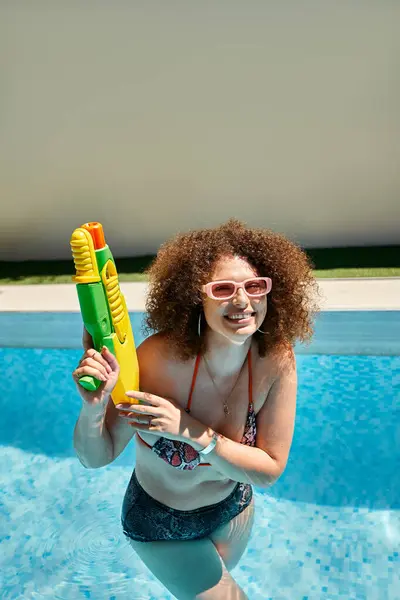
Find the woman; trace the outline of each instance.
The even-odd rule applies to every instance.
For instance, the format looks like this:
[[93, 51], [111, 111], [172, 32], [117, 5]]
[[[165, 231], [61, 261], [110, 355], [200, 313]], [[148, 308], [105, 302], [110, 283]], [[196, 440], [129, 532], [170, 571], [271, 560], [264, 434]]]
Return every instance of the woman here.
[[268, 488], [282, 475], [287, 462], [294, 429], [297, 385], [293, 342], [310, 338], [312, 332], [313, 294], [316, 285], [308, 259], [301, 249], [282, 236], [267, 230], [249, 228], [234, 219], [221, 226], [180, 235], [162, 246], [148, 272], [147, 325], [153, 333], [138, 348], [141, 392], [129, 391], [128, 396], [141, 400], [140, 404], [114, 406], [109, 397], [118, 378], [118, 365], [112, 354], [105, 349], [101, 353], [94, 351], [86, 331], [84, 335], [85, 352], [73, 376], [75, 381], [87, 373], [104, 381], [98, 392], [90, 393], [77, 385], [83, 404], [74, 435], [75, 448], [82, 463], [89, 468], [97, 468], [110, 463], [120, 454], [136, 432], [138, 441], [136, 464], [124, 498], [122, 513], [123, 531], [140, 558], [177, 599], [243, 599], [247, 597], [230, 574], [245, 550], [250, 536], [254, 515], [253, 486]]

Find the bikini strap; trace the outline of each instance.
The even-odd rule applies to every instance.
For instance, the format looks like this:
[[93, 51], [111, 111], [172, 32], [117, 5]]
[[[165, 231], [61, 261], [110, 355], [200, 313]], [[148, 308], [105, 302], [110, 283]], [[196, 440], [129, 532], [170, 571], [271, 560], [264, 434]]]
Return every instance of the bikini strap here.
[[[192, 398], [196, 381], [201, 358], [200, 353], [196, 356], [196, 360], [191, 384], [186, 410], [189, 414], [191, 408]], [[248, 364], [248, 385], [249, 405], [253, 404], [253, 397], [252, 374], [252, 362], [251, 347], [248, 352], [247, 358]]]
[[252, 362], [251, 347], [250, 347], [247, 358], [248, 360], [248, 384], [249, 402], [249, 406], [252, 405], [253, 401], [253, 396], [252, 375]]
[[200, 352], [197, 356], [193, 374], [191, 386], [187, 404], [186, 410], [189, 414], [190, 411], [192, 399], [194, 389], [201, 358], [200, 354]]

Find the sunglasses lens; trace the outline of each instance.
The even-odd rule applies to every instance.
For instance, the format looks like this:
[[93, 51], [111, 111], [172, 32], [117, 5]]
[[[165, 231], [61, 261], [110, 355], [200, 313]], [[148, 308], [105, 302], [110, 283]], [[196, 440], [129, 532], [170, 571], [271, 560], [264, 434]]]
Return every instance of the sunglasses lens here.
[[225, 298], [229, 297], [233, 294], [234, 290], [234, 285], [230, 283], [222, 282], [224, 283], [217, 283], [213, 285], [212, 290], [214, 297], [219, 298]]
[[265, 293], [267, 289], [267, 285], [265, 281], [263, 280], [254, 279], [247, 282], [246, 281], [245, 288], [246, 292], [250, 295], [261, 295]]

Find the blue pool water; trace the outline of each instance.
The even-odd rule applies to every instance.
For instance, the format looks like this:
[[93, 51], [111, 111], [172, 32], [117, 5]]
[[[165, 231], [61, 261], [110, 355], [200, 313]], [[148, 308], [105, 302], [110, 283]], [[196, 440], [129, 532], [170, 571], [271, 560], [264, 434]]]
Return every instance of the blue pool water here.
[[[299, 352], [297, 356], [299, 376], [298, 406], [293, 444], [286, 472], [270, 490], [255, 489], [256, 516], [253, 534], [246, 552], [233, 574], [252, 600], [400, 600], [400, 419], [400, 356], [317, 354]], [[1, 409], [0, 434], [0, 579], [1, 599], [48, 599], [144, 600], [172, 598], [134, 554], [121, 532], [120, 521], [121, 502], [135, 462], [134, 441], [112, 465], [99, 470], [85, 470], [73, 454], [72, 437], [80, 403], [70, 375], [82, 353], [78, 348], [44, 348], [10, 347], [3, 343], [0, 353], [2, 372], [0, 396]], [[135, 331], [137, 342], [142, 338], [141, 332]]]

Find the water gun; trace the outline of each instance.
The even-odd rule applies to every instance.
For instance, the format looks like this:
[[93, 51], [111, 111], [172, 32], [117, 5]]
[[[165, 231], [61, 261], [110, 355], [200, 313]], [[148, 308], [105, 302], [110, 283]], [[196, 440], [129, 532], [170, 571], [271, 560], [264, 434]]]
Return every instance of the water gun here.
[[[120, 372], [118, 381], [112, 393], [113, 404], [138, 402], [124, 395], [127, 390], [139, 390], [139, 370], [134, 338], [129, 315], [124, 297], [120, 290], [118, 275], [115, 263], [111, 252], [105, 241], [102, 224], [95, 222], [89, 222], [74, 230], [71, 237], [70, 242], [76, 273], [72, 280], [76, 283], [77, 291], [83, 322], [86, 329], [92, 337], [94, 348], [99, 351], [104, 345], [115, 355], [120, 367]], [[84, 376], [78, 381], [86, 390], [94, 391], [103, 383], [92, 376]]]

